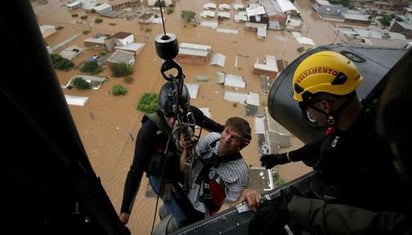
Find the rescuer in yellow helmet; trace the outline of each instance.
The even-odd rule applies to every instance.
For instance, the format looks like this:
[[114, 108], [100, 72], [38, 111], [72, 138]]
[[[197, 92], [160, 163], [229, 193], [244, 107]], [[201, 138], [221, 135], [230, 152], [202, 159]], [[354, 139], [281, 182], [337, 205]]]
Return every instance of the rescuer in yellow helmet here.
[[[294, 100], [297, 101], [302, 110], [307, 113], [308, 117], [312, 120], [317, 122], [321, 126], [326, 126], [331, 128], [338, 124], [336, 118], [350, 103], [354, 110], [351, 109], [350, 116], [355, 116], [362, 108], [356, 94], [356, 90], [363, 79], [359, 71], [353, 62], [348, 58], [334, 51], [323, 51], [315, 54], [308, 57], [299, 64], [295, 71], [292, 82], [294, 95], [293, 96]], [[341, 128], [345, 129], [348, 122], [344, 119], [341, 123]], [[345, 113], [343, 113], [341, 118], [346, 117]]]
[[[275, 153], [261, 156], [260, 160], [262, 165], [268, 169], [280, 164], [299, 161], [303, 161], [313, 167], [314, 173], [307, 191], [283, 190], [278, 198], [261, 204], [249, 226], [249, 231], [255, 234], [286, 234], [283, 228], [286, 223], [296, 235], [303, 231], [313, 234], [363, 234], [365, 227], [374, 227], [374, 234], [386, 234], [393, 224], [385, 224], [383, 220], [375, 223], [368, 220], [371, 211], [377, 212], [390, 211], [400, 213], [407, 213], [412, 204], [410, 199], [412, 195], [410, 188], [404, 186], [401, 179], [392, 163], [394, 156], [387, 141], [378, 135], [375, 127], [376, 115], [376, 109], [373, 102], [359, 99], [356, 91], [363, 79], [354, 62], [349, 58], [336, 51], [317, 51], [306, 57], [297, 66], [292, 77], [293, 98], [302, 110], [311, 121], [327, 129], [324, 137], [306, 144], [302, 147], [293, 151], [285, 153]], [[366, 211], [355, 211], [353, 207], [360, 207]]]

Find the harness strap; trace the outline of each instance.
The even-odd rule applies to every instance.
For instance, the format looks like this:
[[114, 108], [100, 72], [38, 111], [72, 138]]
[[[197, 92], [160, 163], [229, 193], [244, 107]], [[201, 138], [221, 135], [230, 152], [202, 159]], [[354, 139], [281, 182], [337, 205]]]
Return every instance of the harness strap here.
[[233, 154], [222, 157], [219, 157], [215, 154], [213, 154], [211, 158], [207, 159], [206, 160], [201, 163], [203, 163], [203, 167], [195, 181], [198, 184], [200, 184], [208, 178], [209, 172], [211, 167], [213, 167], [217, 168], [220, 163], [227, 162], [239, 159], [242, 157], [240, 153], [235, 153], [237, 154]]
[[[200, 172], [195, 181], [202, 189], [202, 195], [200, 195], [199, 200], [205, 204], [208, 209], [210, 214], [212, 215], [219, 211], [223, 203], [226, 196], [224, 184], [218, 174], [217, 174], [210, 178], [209, 175], [211, 167], [217, 168], [220, 163], [232, 161], [242, 158], [241, 154], [237, 153], [219, 157], [215, 153], [214, 152], [210, 158], [201, 160], [203, 167]], [[209, 148], [203, 154], [214, 149], [218, 140], [217, 138], [216, 140], [209, 144]]]

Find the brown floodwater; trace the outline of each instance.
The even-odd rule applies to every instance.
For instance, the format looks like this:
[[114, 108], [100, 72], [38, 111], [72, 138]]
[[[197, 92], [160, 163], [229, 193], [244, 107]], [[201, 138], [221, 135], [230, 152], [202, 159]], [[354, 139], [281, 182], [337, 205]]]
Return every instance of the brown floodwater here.
[[[101, 24], [94, 23], [94, 19], [103, 17], [90, 13], [87, 20], [72, 17], [73, 14], [86, 15], [83, 10], [68, 11], [64, 6], [68, 1], [49, 0], [47, 4], [41, 4], [37, 1], [32, 2], [39, 24], [63, 25], [63, 29], [46, 39], [46, 43], [52, 47], [58, 45], [72, 36], [78, 34], [77, 38], [67, 44], [83, 47], [83, 40], [97, 33], [106, 33], [110, 34], [122, 31], [134, 33], [136, 42], [146, 43], [145, 48], [136, 58], [133, 76], [134, 82], [130, 84], [125, 83], [122, 78], [112, 77], [107, 69], [99, 75], [109, 77], [99, 90], [64, 90], [64, 94], [90, 97], [84, 106], [69, 106], [80, 137], [93, 167], [99, 177], [116, 210], [119, 212], [124, 181], [132, 159], [134, 148], [134, 138], [140, 126], [142, 113], [136, 110], [137, 101], [144, 92], [157, 92], [165, 81], [160, 72], [161, 60], [156, 53], [153, 41], [157, 35], [164, 33], [162, 25], [140, 25], [136, 19], [104, 18]], [[253, 74], [253, 64], [258, 60], [262, 62], [266, 55], [275, 55], [277, 59], [284, 59], [290, 62], [299, 55], [296, 49], [300, 46], [289, 32], [269, 31], [266, 39], [258, 39], [255, 32], [245, 31], [243, 24], [228, 20], [221, 21], [218, 27], [238, 30], [238, 34], [220, 33], [210, 27], [185, 25], [180, 16], [180, 10], [196, 11], [198, 21], [203, 4], [207, 2], [203, 0], [181, 0], [176, 3], [175, 12], [166, 16], [165, 28], [167, 32], [174, 33], [179, 42], [184, 42], [211, 45], [213, 53], [220, 53], [226, 56], [225, 66], [181, 64], [185, 76], [185, 83], [200, 83], [198, 98], [191, 101], [196, 106], [209, 108], [213, 119], [223, 123], [229, 116], [241, 116], [243, 105], [222, 100], [225, 91], [252, 92], [259, 93], [262, 106], [267, 105], [267, 96], [262, 92], [259, 75]], [[145, 195], [148, 189], [146, 179], [144, 179], [134, 205], [132, 216], [128, 225], [133, 234], [149, 234], [155, 215], [156, 199]], [[332, 43], [335, 39], [335, 32], [333, 24], [321, 20], [312, 13], [310, 1], [298, 0], [295, 3], [305, 21], [305, 29], [301, 34], [314, 40], [317, 45]], [[246, 89], [236, 89], [215, 84], [217, 72], [223, 72], [243, 76], [246, 82]], [[282, 178], [290, 180], [308, 171], [307, 167], [300, 163], [294, 163], [278, 168]], [[257, 137], [242, 153], [251, 166], [259, 166]], [[60, 82], [64, 86], [73, 75], [80, 74], [77, 68], [67, 72], [55, 71]], [[126, 87], [129, 92], [124, 96], [118, 97], [111, 95], [111, 87], [119, 83]], [[76, 65], [100, 52], [88, 49], [73, 60]], [[301, 146], [301, 142], [291, 135], [292, 146], [280, 150], [285, 151]], [[209, 77], [209, 81], [199, 82], [195, 80], [195, 75], [204, 75]], [[213, 3], [233, 3], [242, 1], [224, 1], [218, 0]], [[251, 123], [254, 127], [254, 117], [245, 117]], [[83, 30], [91, 30], [87, 36], [83, 34]]]

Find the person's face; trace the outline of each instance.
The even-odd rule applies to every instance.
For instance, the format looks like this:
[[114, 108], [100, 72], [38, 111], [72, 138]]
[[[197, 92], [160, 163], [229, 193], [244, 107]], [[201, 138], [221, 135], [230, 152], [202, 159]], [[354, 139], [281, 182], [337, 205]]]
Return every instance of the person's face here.
[[221, 142], [219, 148], [219, 152], [223, 154], [228, 154], [238, 152], [240, 151], [242, 143], [242, 138], [241, 134], [237, 132], [229, 126], [226, 126], [222, 133], [221, 134]]
[[175, 115], [166, 113], [164, 113], [164, 117], [167, 125], [171, 128], [173, 127], [176, 119]]

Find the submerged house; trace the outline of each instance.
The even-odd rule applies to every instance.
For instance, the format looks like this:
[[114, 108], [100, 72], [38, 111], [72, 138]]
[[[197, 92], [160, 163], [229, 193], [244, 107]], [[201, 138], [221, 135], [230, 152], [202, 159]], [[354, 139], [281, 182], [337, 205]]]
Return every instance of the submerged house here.
[[278, 69], [276, 57], [272, 55], [266, 55], [266, 57], [264, 63], [259, 63], [258, 58], [254, 66], [253, 74], [254, 73], [258, 75], [265, 75], [273, 78], [277, 78], [276, 77], [279, 71]]
[[182, 63], [204, 64], [208, 64], [209, 63], [209, 59], [211, 52], [211, 47], [210, 45], [206, 45], [189, 43], [182, 42], [179, 46], [179, 52], [175, 59], [179, 62]]
[[123, 63], [130, 65], [128, 66], [133, 66], [135, 62], [135, 54], [132, 52], [121, 50], [116, 50], [107, 60], [106, 62], [109, 68], [114, 64], [118, 64]]

